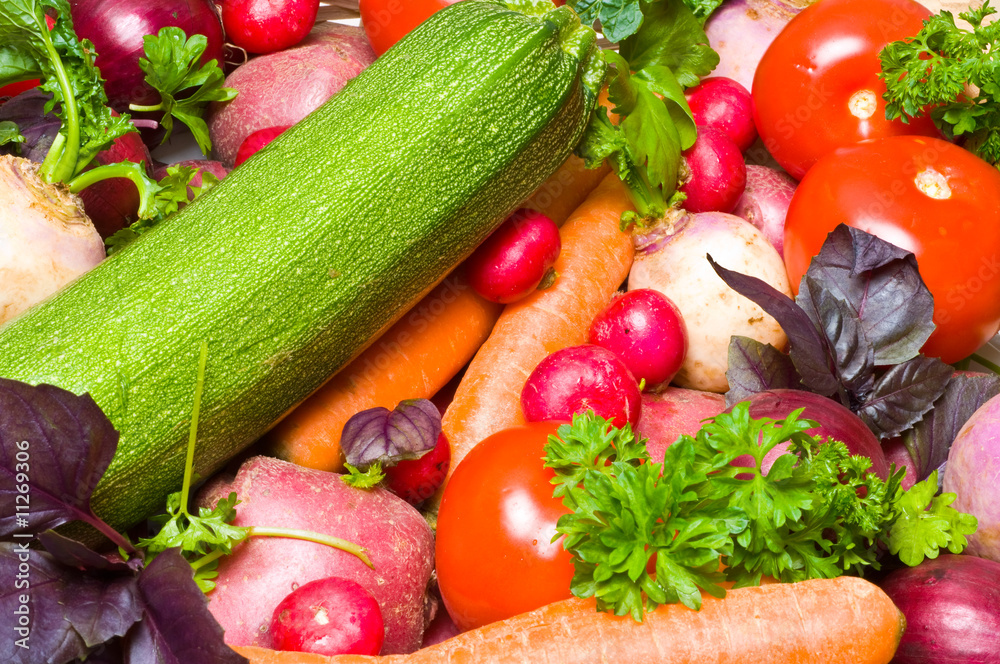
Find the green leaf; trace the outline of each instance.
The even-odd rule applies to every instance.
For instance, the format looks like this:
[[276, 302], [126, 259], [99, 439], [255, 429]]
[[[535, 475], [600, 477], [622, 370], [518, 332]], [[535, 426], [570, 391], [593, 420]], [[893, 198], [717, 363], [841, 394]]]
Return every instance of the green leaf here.
[[10, 143], [22, 143], [26, 140], [20, 132], [17, 124], [11, 121], [0, 121], [0, 145], [4, 145]]
[[889, 531], [888, 543], [890, 552], [897, 555], [907, 565], [916, 566], [926, 558], [936, 558], [943, 547], [954, 553], [961, 553], [967, 545], [966, 535], [974, 533], [978, 527], [975, 516], [961, 513], [950, 506], [956, 496], [950, 493], [936, 496], [938, 489], [936, 470], [925, 481], [916, 484], [898, 498], [895, 505], [899, 515]]
[[350, 464], [345, 464], [348, 474], [342, 476], [341, 478], [344, 483], [355, 488], [364, 489], [371, 489], [378, 485], [386, 478], [380, 462], [375, 462], [362, 471]]
[[609, 41], [616, 43], [633, 34], [638, 30], [643, 21], [643, 11], [640, 0], [570, 0], [569, 4], [580, 16], [582, 23], [591, 25], [600, 20], [603, 34]]
[[621, 56], [630, 63], [632, 70], [637, 71], [652, 67], [666, 67], [671, 70], [680, 84], [686, 87], [697, 85], [701, 77], [707, 76], [719, 64], [719, 56], [710, 46], [701, 23], [681, 0], [663, 0], [645, 4], [645, 18], [641, 30], [622, 42], [619, 49]]
[[722, 0], [684, 0], [685, 4], [690, 8], [695, 16], [703, 23], [722, 3]]

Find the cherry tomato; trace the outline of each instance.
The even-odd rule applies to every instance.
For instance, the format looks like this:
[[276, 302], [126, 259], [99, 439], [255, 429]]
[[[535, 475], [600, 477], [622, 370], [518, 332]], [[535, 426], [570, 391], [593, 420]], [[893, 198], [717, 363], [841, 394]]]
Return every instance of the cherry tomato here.
[[841, 149], [821, 159], [806, 175], [794, 194], [786, 217], [784, 255], [790, 281], [796, 289], [812, 258], [819, 251], [828, 233], [841, 222], [863, 230], [914, 253], [923, 280], [934, 297], [934, 321], [937, 327], [922, 349], [924, 353], [951, 363], [968, 356], [1000, 330], [1000, 172], [971, 153], [940, 139], [905, 136], [877, 139]]
[[569, 597], [573, 569], [570, 554], [563, 549], [561, 539], [551, 543], [558, 518], [567, 512], [560, 500], [553, 497], [552, 470], [543, 467], [544, 446], [549, 435], [556, 433], [559, 423], [537, 422], [504, 430], [483, 440], [459, 464], [444, 492], [438, 516], [435, 554], [439, 585], [446, 608], [457, 626], [464, 631], [515, 615]]
[[359, 0], [359, 9], [363, 27], [376, 54], [381, 55], [407, 34], [437, 11], [459, 0]]
[[755, 123], [766, 148], [793, 177], [800, 179], [817, 160], [834, 149], [866, 139], [897, 135], [940, 136], [928, 118], [917, 118], [908, 123], [885, 120], [884, 83], [876, 76], [880, 71], [879, 51], [887, 44], [917, 34], [930, 11], [912, 0], [822, 0], [799, 13], [774, 40], [759, 63], [752, 86]]

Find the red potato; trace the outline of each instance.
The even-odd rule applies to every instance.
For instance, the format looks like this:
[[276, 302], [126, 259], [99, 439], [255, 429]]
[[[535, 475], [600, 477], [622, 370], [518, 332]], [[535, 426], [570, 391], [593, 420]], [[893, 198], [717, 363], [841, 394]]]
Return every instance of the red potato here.
[[275, 607], [270, 625], [273, 647], [278, 650], [313, 653], [332, 656], [343, 654], [376, 655], [380, 653], [384, 639], [384, 623], [378, 602], [365, 588], [353, 581], [337, 577], [329, 577], [312, 581], [293, 590]]
[[646, 448], [654, 462], [663, 462], [666, 449], [682, 435], [696, 435], [706, 419], [713, 418], [726, 410], [725, 396], [719, 394], [673, 387], [668, 387], [660, 393], [643, 393], [641, 415], [635, 429], [638, 435], [647, 439]]
[[419, 648], [425, 627], [436, 609], [436, 601], [427, 591], [433, 568], [433, 533], [421, 515], [412, 506], [385, 489], [359, 490], [346, 485], [338, 474], [308, 469], [269, 457], [253, 457], [244, 463], [234, 479], [217, 478], [200, 490], [198, 505], [214, 505], [218, 499], [235, 490], [240, 499], [234, 524], [241, 526], [275, 526], [319, 532], [351, 541], [365, 548], [375, 569], [369, 568], [353, 554], [313, 542], [277, 537], [252, 537], [219, 563], [217, 587], [210, 595], [209, 609], [225, 630], [226, 643], [273, 647], [269, 627], [274, 609], [290, 591], [309, 582], [331, 576], [342, 577], [359, 583], [378, 601], [385, 623], [384, 654], [410, 652]]
[[744, 191], [731, 213], [753, 224], [775, 248], [780, 256], [784, 256], [784, 229], [787, 212], [797, 185], [796, 181], [784, 172], [768, 166], [748, 164], [746, 168], [747, 177]]
[[230, 102], [212, 104], [207, 118], [215, 157], [229, 168], [233, 165], [239, 147], [251, 133], [269, 127], [294, 125], [341, 89], [347, 82], [374, 61], [375, 56], [361, 28], [328, 22], [317, 25], [301, 43], [289, 49], [255, 58], [238, 68], [226, 78], [225, 85], [236, 89], [239, 94]]

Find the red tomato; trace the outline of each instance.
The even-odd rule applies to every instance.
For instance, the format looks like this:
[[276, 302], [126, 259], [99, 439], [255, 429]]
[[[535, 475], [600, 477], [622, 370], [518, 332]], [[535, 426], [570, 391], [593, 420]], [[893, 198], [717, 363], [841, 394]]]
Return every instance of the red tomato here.
[[465, 631], [570, 597], [570, 584], [574, 572], [570, 554], [562, 548], [561, 539], [551, 543], [558, 518], [567, 512], [559, 499], [553, 498], [552, 471], [543, 467], [544, 446], [549, 435], [556, 432], [559, 423], [537, 422], [504, 430], [483, 440], [459, 464], [444, 492], [438, 516], [435, 554], [439, 586], [447, 610], [457, 626]]
[[407, 34], [437, 11], [459, 0], [359, 0], [359, 9], [363, 27], [376, 54], [381, 55]]
[[898, 120], [890, 122], [885, 119], [884, 84], [877, 76], [880, 71], [879, 52], [887, 43], [916, 35], [930, 12], [912, 0], [822, 0], [799, 13], [774, 40], [765, 53], [756, 71], [752, 88], [755, 124], [766, 148], [793, 177], [800, 179], [817, 160], [838, 147], [850, 145], [864, 139], [913, 134], [939, 136], [931, 121], [920, 117], [906, 124]]
[[940, 139], [905, 136], [880, 139], [841, 149], [821, 159], [806, 175], [794, 194], [786, 217], [784, 255], [790, 281], [796, 289], [812, 258], [818, 252], [828, 233], [843, 222], [913, 252], [925, 283], [934, 298], [936, 329], [922, 351], [950, 363], [968, 356], [1000, 330], [1000, 172], [971, 153]]

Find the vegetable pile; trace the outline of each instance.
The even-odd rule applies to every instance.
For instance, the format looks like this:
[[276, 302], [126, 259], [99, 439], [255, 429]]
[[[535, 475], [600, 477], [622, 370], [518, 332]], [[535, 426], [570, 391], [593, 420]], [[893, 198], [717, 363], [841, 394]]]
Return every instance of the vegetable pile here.
[[[363, 0], [352, 2], [209, 0], [11, 0], [0, 7], [0, 595], [3, 662], [295, 663], [345, 661], [697, 661], [853, 663], [992, 662], [1000, 651], [1000, 515], [998, 504], [1000, 381], [1000, 191], [995, 8], [946, 0], [944, 10], [904, 0]], [[360, 27], [329, 21], [359, 15]]]

